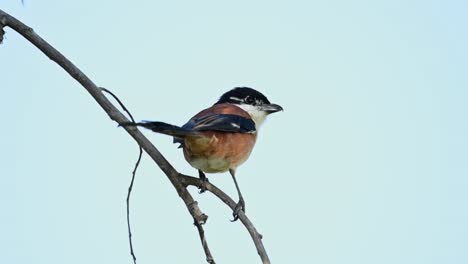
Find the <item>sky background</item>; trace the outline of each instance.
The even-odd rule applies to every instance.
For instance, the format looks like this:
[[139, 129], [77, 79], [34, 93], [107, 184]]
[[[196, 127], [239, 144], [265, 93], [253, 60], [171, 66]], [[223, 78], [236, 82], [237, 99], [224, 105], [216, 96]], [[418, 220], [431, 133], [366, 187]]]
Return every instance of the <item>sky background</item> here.
[[[214, 103], [222, 93], [236, 86], [251, 86], [266, 94], [270, 100], [283, 106], [285, 111], [271, 116], [260, 130], [260, 137], [250, 159], [238, 169], [238, 180], [246, 201], [247, 214], [264, 237], [264, 244], [273, 263], [362, 264], [450, 264], [468, 263], [468, 30], [467, 1], [336, 1], [135, 1], [92, 1], [26, 0], [24, 7], [19, 0], [0, 0], [0, 8], [23, 21], [71, 60], [97, 84], [113, 91], [120, 97], [138, 120], [159, 120], [183, 125], [195, 112]], [[2, 118], [0, 145], [0, 262], [45, 264], [130, 263], [125, 216], [125, 196], [138, 150], [135, 142], [112, 122], [80, 85], [18, 34], [6, 28], [6, 37], [0, 48], [0, 111]], [[197, 232], [184, 205], [165, 176], [145, 155], [135, 183], [132, 201], [133, 237], [138, 263], [206, 263]], [[205, 227], [208, 242], [217, 263], [260, 263], [252, 241], [241, 223], [230, 223], [231, 211], [210, 194], [199, 195], [195, 189], [190, 190], [202, 209], [210, 217]], [[145, 132], [153, 143], [183, 173], [196, 175], [170, 137]], [[229, 174], [209, 174], [209, 180], [237, 199], [234, 185]]]

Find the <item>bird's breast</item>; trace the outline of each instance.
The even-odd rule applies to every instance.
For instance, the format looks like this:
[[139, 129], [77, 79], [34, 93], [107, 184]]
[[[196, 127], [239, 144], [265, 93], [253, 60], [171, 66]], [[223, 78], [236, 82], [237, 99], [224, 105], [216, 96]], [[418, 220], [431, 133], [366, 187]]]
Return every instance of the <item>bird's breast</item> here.
[[184, 155], [187, 161], [194, 167], [208, 173], [214, 173], [227, 171], [227, 170], [236, 168], [247, 160], [255, 144], [256, 138], [256, 133], [235, 133], [212, 131], [206, 131], [197, 136], [189, 136], [184, 139]]

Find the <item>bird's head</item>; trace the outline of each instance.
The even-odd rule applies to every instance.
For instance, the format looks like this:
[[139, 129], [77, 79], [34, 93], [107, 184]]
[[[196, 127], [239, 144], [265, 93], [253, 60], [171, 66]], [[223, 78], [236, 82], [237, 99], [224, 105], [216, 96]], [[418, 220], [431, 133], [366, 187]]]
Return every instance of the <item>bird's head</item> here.
[[266, 96], [254, 89], [246, 87], [237, 87], [225, 93], [224, 93], [216, 103], [216, 104], [227, 103], [234, 104], [247, 112], [255, 122], [257, 129], [262, 124], [265, 119], [267, 115], [284, 110], [280, 105], [270, 103]]

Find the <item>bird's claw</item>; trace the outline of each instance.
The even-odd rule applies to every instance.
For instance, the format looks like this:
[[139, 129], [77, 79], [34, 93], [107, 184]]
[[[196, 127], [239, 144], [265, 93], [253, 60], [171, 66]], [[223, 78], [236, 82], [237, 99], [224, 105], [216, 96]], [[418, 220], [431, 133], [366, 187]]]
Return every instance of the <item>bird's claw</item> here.
[[207, 183], [209, 183], [209, 181], [207, 177], [202, 177], [204, 178], [200, 178], [200, 179], [202, 182], [201, 186], [199, 188], [199, 192], [200, 194], [205, 192], [207, 189]]
[[242, 197], [236, 205], [233, 211], [233, 220], [230, 221], [233, 222], [234, 222], [238, 220], [239, 218], [239, 212], [241, 211], [245, 213], [245, 203]]

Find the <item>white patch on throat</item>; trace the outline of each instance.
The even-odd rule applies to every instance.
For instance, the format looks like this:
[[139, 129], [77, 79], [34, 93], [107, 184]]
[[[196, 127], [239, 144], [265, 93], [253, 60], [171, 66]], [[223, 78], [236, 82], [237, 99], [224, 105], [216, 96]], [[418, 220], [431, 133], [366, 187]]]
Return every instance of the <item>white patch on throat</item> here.
[[257, 131], [261, 125], [265, 120], [267, 115], [268, 114], [264, 111], [259, 110], [256, 106], [251, 105], [247, 104], [238, 104], [240, 105], [236, 105], [245, 111], [250, 115], [255, 124]]

